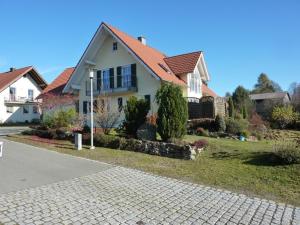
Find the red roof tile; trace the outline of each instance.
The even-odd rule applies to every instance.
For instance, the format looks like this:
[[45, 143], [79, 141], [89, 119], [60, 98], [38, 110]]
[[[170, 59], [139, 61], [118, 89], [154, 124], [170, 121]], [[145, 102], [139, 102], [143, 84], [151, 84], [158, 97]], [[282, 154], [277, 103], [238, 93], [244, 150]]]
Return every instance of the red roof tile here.
[[15, 69], [15, 70], [2, 73], [0, 73], [0, 93], [3, 90], [8, 86], [14, 82], [22, 76], [34, 68], [32, 66], [28, 66], [28, 67], [21, 68], [19, 69]]
[[201, 54], [201, 50], [197, 52], [189, 53], [165, 58], [164, 60], [172, 71], [173, 71], [174, 74], [178, 75], [186, 73], [192, 73], [194, 70], [196, 66], [198, 61]]
[[202, 85], [202, 90], [203, 96], [208, 96], [217, 97], [218, 96], [214, 91], [209, 88], [208, 87], [207, 85], [203, 84]]
[[52, 83], [47, 86], [42, 93], [38, 98], [41, 98], [43, 95], [48, 94], [55, 95], [59, 95], [61, 94], [63, 89], [71, 76], [75, 68], [73, 67], [69, 68], [66, 68]]
[[[126, 45], [144, 64], [155, 74], [163, 80], [181, 85], [185, 85], [185, 82], [175, 75], [170, 69], [164, 60], [167, 56], [153, 48], [143, 44], [138, 40], [117, 29], [112, 26], [105, 23], [103, 23], [110, 31], [122, 41], [122, 43]], [[167, 71], [162, 67], [164, 67], [169, 71]]]

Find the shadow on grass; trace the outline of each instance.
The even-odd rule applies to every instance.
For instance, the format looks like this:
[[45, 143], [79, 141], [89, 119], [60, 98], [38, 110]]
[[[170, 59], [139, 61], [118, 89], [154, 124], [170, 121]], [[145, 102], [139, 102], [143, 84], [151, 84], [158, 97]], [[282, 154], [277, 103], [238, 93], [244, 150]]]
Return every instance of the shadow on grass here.
[[216, 152], [212, 153], [212, 158], [221, 160], [222, 159], [233, 159], [240, 158], [241, 154], [241, 153], [234, 152], [220, 151], [218, 152]]
[[248, 160], [247, 160], [243, 163], [247, 164], [259, 166], [278, 166], [283, 164], [279, 162], [278, 162], [275, 157], [273, 153], [271, 152], [256, 152], [252, 153]]
[[276, 158], [272, 152], [259, 152], [245, 153], [241, 153], [237, 151], [231, 152], [224, 151], [220, 151], [218, 152], [214, 152], [211, 157], [218, 160], [225, 160], [238, 159], [243, 161], [243, 165], [244, 164], [259, 166], [280, 166], [285, 165], [280, 161]]

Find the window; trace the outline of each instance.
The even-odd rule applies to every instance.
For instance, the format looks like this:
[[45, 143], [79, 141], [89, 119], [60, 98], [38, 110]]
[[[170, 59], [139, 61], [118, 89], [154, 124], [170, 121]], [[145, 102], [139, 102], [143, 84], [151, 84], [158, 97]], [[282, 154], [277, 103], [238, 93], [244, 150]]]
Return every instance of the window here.
[[38, 113], [38, 106], [33, 106], [33, 113], [36, 114]]
[[119, 112], [121, 112], [123, 108], [123, 98], [121, 97], [119, 98], [118, 99], [118, 108]]
[[23, 106], [23, 112], [24, 114], [28, 114], [29, 112], [29, 106], [25, 105], [27, 106]]
[[125, 87], [131, 87], [131, 65], [126, 65], [128, 66], [123, 66], [122, 69], [122, 86]]
[[16, 88], [14, 87], [10, 87], [9, 92], [10, 95], [9, 98], [11, 101], [15, 101], [16, 99]]
[[79, 100], [76, 100], [75, 103], [75, 109], [78, 114], [79, 112]]
[[144, 96], [146, 101], [148, 104], [149, 109], [150, 109], [151, 103], [151, 96], [150, 95], [146, 95]]
[[86, 114], [90, 112], [91, 107], [89, 106], [91, 106], [89, 101], [83, 101], [83, 114]]
[[118, 43], [117, 42], [113, 42], [113, 51], [117, 51], [118, 45]]
[[103, 73], [103, 89], [106, 90], [110, 89], [110, 70], [108, 69], [106, 70], [104, 70]]
[[29, 89], [28, 92], [28, 99], [29, 101], [33, 101], [34, 97], [34, 91], [31, 89]]
[[7, 113], [13, 113], [13, 109], [15, 109], [11, 106], [7, 106]]
[[190, 90], [191, 92], [200, 93], [200, 84], [201, 86], [200, 75], [198, 74], [190, 74], [190, 83], [189, 81]]

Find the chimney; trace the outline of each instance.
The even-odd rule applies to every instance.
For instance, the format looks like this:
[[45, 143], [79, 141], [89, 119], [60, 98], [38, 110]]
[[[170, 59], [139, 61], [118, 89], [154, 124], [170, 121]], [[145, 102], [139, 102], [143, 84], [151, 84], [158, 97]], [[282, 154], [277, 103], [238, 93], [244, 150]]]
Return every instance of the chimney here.
[[146, 38], [142, 36], [137, 37], [137, 39], [144, 45], [146, 45]]
[[12, 72], [16, 70], [16, 68], [12, 67], [11, 67], [9, 71], [10, 72]]

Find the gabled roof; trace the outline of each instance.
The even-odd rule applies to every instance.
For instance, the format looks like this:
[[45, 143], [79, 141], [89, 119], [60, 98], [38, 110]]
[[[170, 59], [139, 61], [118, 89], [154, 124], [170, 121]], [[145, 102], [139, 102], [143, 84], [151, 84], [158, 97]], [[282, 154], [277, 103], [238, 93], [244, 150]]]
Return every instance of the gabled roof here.
[[26, 74], [29, 73], [35, 81], [40, 87], [42, 89], [44, 89], [47, 85], [46, 81], [44, 80], [34, 67], [30, 66], [27, 66], [27, 67], [16, 69], [11, 70], [7, 72], [1, 73], [0, 74], [0, 92], [2, 91], [10, 85]]
[[203, 96], [208, 96], [217, 97], [218, 96], [214, 91], [209, 88], [208, 87], [207, 85], [203, 84], [202, 84], [201, 88], [202, 86], [202, 92]]
[[[143, 44], [138, 40], [112, 26], [105, 23], [100, 24], [106, 27], [125, 45], [151, 70], [159, 77], [163, 80], [166, 81], [175, 83], [180, 85], [185, 84], [185, 82], [175, 75], [171, 69], [168, 66], [164, 60], [166, 57], [166, 55], [155, 49], [149, 46]], [[167, 69], [168, 71], [165, 70]]]
[[57, 78], [44, 89], [40, 96], [37, 97], [42, 99], [43, 95], [49, 94], [52, 95], [58, 95], [62, 94], [62, 92], [64, 88], [71, 76], [75, 68], [73, 67], [69, 67], [71, 68], [66, 68]]
[[165, 58], [164, 60], [171, 69], [172, 70], [174, 74], [178, 75], [186, 73], [190, 73], [194, 72], [194, 70], [198, 62], [200, 56], [202, 52], [201, 51], [197, 51], [197, 52], [188, 53], [170, 57]]
[[98, 49], [98, 46], [93, 46], [104, 42], [100, 35], [110, 34], [122, 45], [127, 49], [129, 53], [145, 67], [155, 78], [160, 80], [174, 83], [180, 85], [186, 85], [185, 81], [181, 79], [180, 74], [188, 72], [193, 72], [199, 61], [201, 66], [202, 64], [204, 76], [209, 80], [209, 75], [204, 60], [203, 54], [201, 51], [184, 54], [171, 57], [166, 56], [165, 54], [145, 44], [133, 37], [106, 23], [102, 22], [77, 64], [73, 73], [62, 92], [68, 92], [73, 85], [73, 88], [77, 88], [81, 78], [79, 77], [83, 70], [83, 67], [89, 65], [94, 66], [96, 62], [92, 62], [90, 58], [88, 57], [89, 53], [94, 54], [93, 50]]
[[273, 99], [282, 99], [287, 95], [290, 100], [290, 96], [288, 92], [275, 92], [273, 93], [268, 93], [254, 94], [250, 94], [250, 99], [252, 100], [256, 100]]

